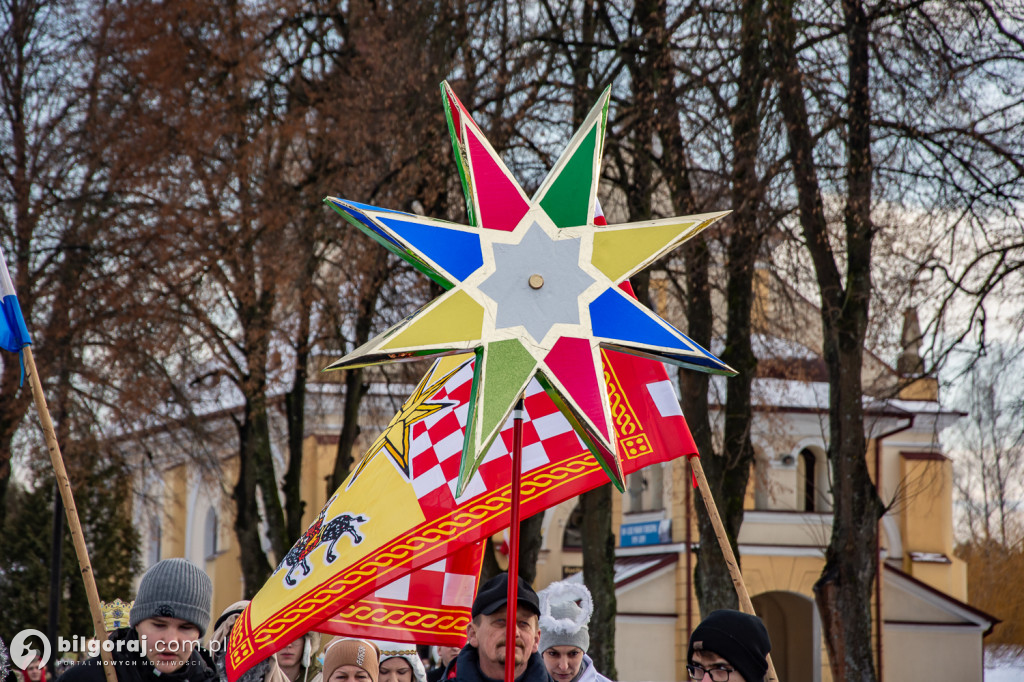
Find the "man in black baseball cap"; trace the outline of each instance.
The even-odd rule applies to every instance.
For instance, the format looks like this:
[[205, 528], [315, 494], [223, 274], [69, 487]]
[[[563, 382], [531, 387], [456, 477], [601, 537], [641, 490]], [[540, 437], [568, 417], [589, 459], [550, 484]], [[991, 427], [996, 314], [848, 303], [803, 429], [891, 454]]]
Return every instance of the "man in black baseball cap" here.
[[[506, 613], [508, 582], [508, 573], [501, 573], [487, 581], [480, 588], [472, 606], [472, 621], [467, 628], [468, 643], [449, 665], [441, 679], [459, 682], [495, 682], [503, 680], [506, 657]], [[515, 651], [515, 682], [550, 682], [550, 678], [538, 650], [539, 638], [539, 601], [537, 593], [520, 577], [517, 586], [517, 621]]]
[[767, 657], [771, 649], [770, 639], [761, 618], [738, 611], [723, 609], [711, 612], [697, 627], [691, 635], [687, 657], [688, 663], [687, 668], [691, 680], [709, 680], [717, 682], [763, 682], [768, 669]]

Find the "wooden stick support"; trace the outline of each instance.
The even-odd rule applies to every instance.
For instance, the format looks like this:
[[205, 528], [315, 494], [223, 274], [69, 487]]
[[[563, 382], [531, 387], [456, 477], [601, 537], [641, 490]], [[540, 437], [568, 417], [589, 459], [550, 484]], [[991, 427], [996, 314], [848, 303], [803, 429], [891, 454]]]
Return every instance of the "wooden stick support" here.
[[[704, 502], [738, 597], [740, 608], [744, 612], [752, 615], [756, 615], [736, 559], [712, 494], [699, 457], [693, 456], [688, 459], [695, 475]], [[767, 656], [769, 682], [779, 682], [770, 654]]]
[[[26, 346], [22, 350], [26, 371], [29, 377], [35, 404], [39, 416], [57, 483], [62, 499], [87, 595], [96, 633], [101, 643], [106, 641], [108, 634], [106, 629], [97, 588], [75, 503], [50, 414], [46, 402], [42, 386], [30, 347]], [[100, 650], [106, 682], [117, 682], [116, 672], [114, 668], [111, 653], [101, 646]]]

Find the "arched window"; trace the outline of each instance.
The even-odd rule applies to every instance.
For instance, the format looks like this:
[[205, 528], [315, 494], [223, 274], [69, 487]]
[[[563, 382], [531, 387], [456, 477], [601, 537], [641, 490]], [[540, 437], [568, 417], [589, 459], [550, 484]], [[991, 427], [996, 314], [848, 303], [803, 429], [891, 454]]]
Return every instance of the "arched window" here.
[[204, 555], [207, 560], [214, 558], [219, 551], [218, 536], [218, 517], [215, 508], [211, 506], [207, 511], [204, 523]]
[[816, 511], [817, 489], [817, 459], [814, 453], [808, 449], [805, 449], [800, 452], [798, 466], [798, 485], [802, 486], [803, 496], [803, 500], [802, 511], [811, 512]]
[[582, 509], [578, 503], [573, 509], [567, 520], [563, 534], [562, 545], [563, 549], [578, 550], [582, 550]]

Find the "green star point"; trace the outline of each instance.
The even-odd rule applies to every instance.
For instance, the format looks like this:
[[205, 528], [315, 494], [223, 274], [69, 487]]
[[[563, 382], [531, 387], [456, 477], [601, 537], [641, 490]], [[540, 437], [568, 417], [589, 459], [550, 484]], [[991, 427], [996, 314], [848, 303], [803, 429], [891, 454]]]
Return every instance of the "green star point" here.
[[[487, 449], [504, 425], [515, 404], [536, 372], [538, 362], [531, 352], [517, 338], [488, 343], [478, 354], [467, 425], [467, 439], [468, 447], [464, 449], [456, 495], [462, 494], [486, 453]], [[468, 458], [466, 453], [471, 447], [476, 456]]]

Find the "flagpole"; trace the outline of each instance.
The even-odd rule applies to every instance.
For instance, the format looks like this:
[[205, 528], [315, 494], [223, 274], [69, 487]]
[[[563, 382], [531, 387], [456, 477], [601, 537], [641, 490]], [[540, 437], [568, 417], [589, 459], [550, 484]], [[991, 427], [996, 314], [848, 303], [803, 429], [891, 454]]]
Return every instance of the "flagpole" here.
[[[66, 514], [88, 599], [96, 634], [101, 643], [106, 641], [108, 635], [103, 617], [97, 588], [73, 495], [41, 383], [30, 346], [25, 346], [22, 351], [35, 403]], [[117, 682], [111, 652], [101, 646], [100, 650], [106, 682]]]
[[521, 474], [522, 450], [522, 435], [524, 414], [524, 401], [520, 395], [513, 412], [513, 439], [512, 456], [510, 541], [506, 613], [505, 668], [505, 682], [515, 682], [515, 645], [517, 634], [517, 614], [519, 562]]
[[[751, 615], [756, 615], [736, 559], [714, 500], [699, 457], [695, 454], [689, 457], [690, 462], [704, 502], [736, 591], [739, 599], [739, 604], [742, 611]], [[769, 682], [777, 682], [778, 678], [770, 655], [767, 656]]]

